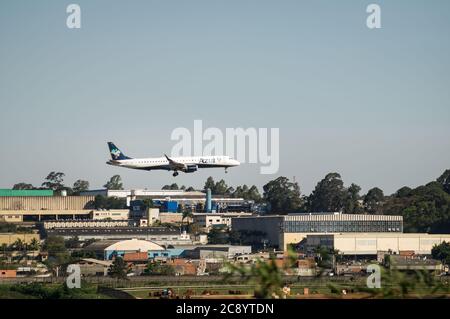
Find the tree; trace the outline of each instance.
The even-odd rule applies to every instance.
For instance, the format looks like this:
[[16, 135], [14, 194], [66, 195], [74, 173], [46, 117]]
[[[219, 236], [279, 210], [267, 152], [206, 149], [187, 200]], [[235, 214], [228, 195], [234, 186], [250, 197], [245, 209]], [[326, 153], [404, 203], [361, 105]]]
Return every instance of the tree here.
[[224, 180], [222, 179], [218, 182], [214, 182], [214, 179], [210, 176], [205, 183], [204, 187], [204, 191], [207, 191], [208, 188], [211, 189], [211, 193], [214, 195], [231, 195], [230, 191], [233, 188], [229, 188]]
[[353, 183], [352, 183], [348, 189], [347, 190], [346, 199], [345, 197], [344, 204], [344, 209], [343, 209], [345, 213], [356, 214], [360, 213], [362, 212], [362, 208], [360, 204], [359, 203], [359, 199], [360, 201], [361, 197], [359, 193], [361, 189], [361, 187]]
[[12, 245], [13, 249], [19, 251], [23, 250], [25, 247], [25, 243], [20, 239], [16, 239], [14, 243]]
[[66, 240], [65, 241], [65, 246], [70, 249], [77, 248], [81, 247], [80, 246], [80, 241], [78, 236], [75, 236], [70, 238]]
[[59, 265], [68, 262], [70, 258], [70, 256], [65, 245], [64, 237], [59, 236], [49, 236], [45, 241], [43, 246], [43, 250], [48, 252], [49, 263]]
[[49, 173], [45, 179], [45, 182], [42, 183], [42, 186], [48, 189], [50, 189], [56, 191], [62, 190], [65, 188], [63, 184], [63, 180], [65, 176], [65, 174], [61, 172], [57, 172], [53, 171]]
[[127, 264], [125, 262], [122, 257], [116, 257], [110, 267], [109, 274], [114, 278], [122, 279], [127, 278], [127, 274], [128, 270]]
[[447, 169], [437, 180], [437, 182], [441, 184], [444, 190], [449, 194], [450, 194], [450, 169]]
[[289, 249], [282, 267], [277, 263], [275, 255], [271, 254], [269, 260], [264, 260], [258, 257], [255, 262], [249, 265], [241, 265], [238, 263], [227, 263], [226, 266], [228, 271], [225, 274], [224, 281], [226, 282], [238, 276], [240, 277], [240, 282], [241, 282], [254, 287], [254, 297], [264, 299], [273, 298], [279, 298], [282, 294], [283, 276], [294, 267], [297, 256]]
[[448, 265], [450, 265], [450, 242], [442, 242], [442, 243], [433, 247], [431, 252], [433, 258], [439, 260]]
[[96, 195], [94, 201], [94, 208], [97, 209], [124, 209], [127, 207], [126, 204], [126, 199], [124, 198], [111, 197], [107, 197], [100, 195]]
[[213, 227], [208, 233], [207, 238], [208, 236], [208, 243], [211, 244], [228, 244], [229, 242], [229, 235], [228, 228], [224, 227]]
[[123, 190], [123, 186], [122, 181], [120, 175], [115, 175], [110, 178], [110, 179], [104, 186], [106, 189], [111, 190]]
[[182, 213], [182, 223], [186, 218], [187, 222], [187, 225], [189, 225], [189, 221], [192, 217], [193, 219], [193, 214], [191, 210], [183, 208]]
[[394, 196], [388, 196], [383, 199], [383, 203], [379, 205], [379, 210], [382, 214], [397, 215], [399, 214], [403, 216], [404, 226], [404, 232], [411, 232], [446, 233], [450, 233], [450, 194], [445, 191], [441, 183], [435, 181], [419, 187], [405, 191], [405, 187], [398, 190]]
[[300, 195], [300, 189], [297, 183], [290, 182], [288, 178], [284, 177], [279, 177], [276, 179], [271, 181], [263, 186], [264, 193], [263, 194], [264, 199], [270, 206], [271, 212], [274, 212], [284, 214], [291, 213], [296, 211], [301, 207], [302, 201]]
[[14, 185], [12, 189], [15, 190], [31, 190], [35, 189], [33, 185], [32, 184], [24, 183], [18, 183]]
[[179, 188], [177, 184], [175, 183], [174, 183], [170, 185], [166, 185], [162, 187], [162, 190], [179, 190]]
[[204, 191], [207, 191], [208, 188], [212, 190], [211, 191], [214, 189], [215, 185], [214, 179], [210, 176], [211, 177], [208, 177], [205, 183], [204, 187]]
[[80, 192], [87, 191], [89, 188], [89, 182], [84, 180], [78, 179], [80, 180], [75, 181], [72, 189], [74, 193], [79, 194]]
[[143, 199], [142, 202], [146, 208], [146, 209], [153, 208], [154, 206], [153, 200], [149, 198], [145, 199]]
[[364, 206], [367, 212], [371, 214], [381, 214], [382, 212], [382, 206], [384, 199], [384, 195], [382, 190], [376, 187], [371, 189], [370, 189], [364, 198]]
[[147, 268], [143, 271], [147, 275], [158, 275], [171, 276], [175, 275], [175, 270], [173, 266], [157, 261], [155, 262], [150, 262], [147, 264]]
[[256, 202], [261, 202], [262, 198], [260, 193], [258, 189], [254, 184], [253, 186], [251, 186], [246, 194], [245, 193], [244, 199], [248, 200], [252, 200]]
[[215, 184], [213, 189], [212, 190], [212, 194], [217, 195], [226, 195], [229, 188], [226, 183], [222, 178], [220, 181]]
[[395, 196], [399, 198], [402, 198], [410, 196], [411, 194], [412, 189], [409, 187], [405, 186], [401, 188], [396, 192]]
[[35, 250], [33, 251], [39, 250], [40, 246], [40, 241], [35, 238], [33, 238], [30, 242], [29, 246], [27, 247], [31, 250]]
[[345, 200], [347, 193], [342, 180], [340, 174], [336, 173], [328, 173], [317, 185], [312, 193], [308, 199], [308, 207], [310, 211], [315, 212], [338, 212], [343, 210]]

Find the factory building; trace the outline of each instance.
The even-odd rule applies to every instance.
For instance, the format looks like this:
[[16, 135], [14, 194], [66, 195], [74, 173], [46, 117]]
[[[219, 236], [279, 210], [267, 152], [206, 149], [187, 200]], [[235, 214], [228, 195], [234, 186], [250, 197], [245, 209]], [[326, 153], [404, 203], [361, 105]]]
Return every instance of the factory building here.
[[177, 228], [155, 227], [129, 227], [99, 228], [94, 227], [90, 228], [61, 228], [47, 229], [45, 232], [45, 236], [61, 236], [67, 239], [78, 237], [82, 242], [90, 239], [103, 240], [119, 240], [138, 239], [151, 241], [163, 246], [178, 245], [191, 245], [192, 241], [189, 235], [181, 231]]
[[133, 239], [123, 240], [105, 240], [92, 243], [83, 250], [94, 252], [99, 258], [106, 260], [111, 260], [116, 257], [120, 257], [124, 258], [128, 256], [137, 255], [145, 255], [145, 260], [161, 256], [169, 256], [169, 254], [164, 247], [154, 242], [146, 240], [142, 240], [134, 238]]
[[156, 207], [162, 212], [177, 212], [179, 206], [197, 211], [205, 209], [209, 212], [248, 212], [253, 211], [254, 205], [254, 201], [248, 200], [241, 198], [234, 198], [219, 196], [212, 196], [211, 201], [211, 206], [207, 210], [208, 202], [206, 192], [196, 191], [172, 190], [110, 190], [102, 189], [100, 190], [92, 190], [80, 193], [84, 196], [95, 196], [99, 195], [107, 197], [127, 198], [127, 204], [133, 212], [142, 211], [143, 200], [147, 199], [151, 199]]
[[4, 197], [0, 197], [0, 210], [32, 211], [41, 210], [78, 210], [93, 209], [95, 196], [6, 196]]
[[251, 246], [229, 245], [202, 245], [189, 248], [186, 247], [182, 257], [186, 258], [195, 259], [232, 259], [238, 256], [247, 254], [251, 254], [252, 250]]
[[397, 254], [403, 251], [410, 251], [420, 255], [430, 255], [433, 247], [445, 241], [450, 243], [450, 234], [443, 235], [408, 233], [340, 233], [338, 234], [308, 234], [306, 238], [306, 246], [308, 251], [312, 252], [316, 247], [320, 246], [338, 250], [340, 254], [347, 255], [368, 255], [375, 256], [381, 252]]
[[42, 228], [46, 230], [51, 229], [78, 228], [107, 228], [124, 227], [133, 226], [134, 221], [124, 220], [55, 220], [51, 221], [46, 221], [41, 223]]
[[35, 241], [39, 242], [39, 234], [35, 233], [0, 233], [0, 246], [3, 245], [11, 245], [17, 241], [18, 240], [22, 241], [25, 244], [29, 244]]
[[403, 216], [373, 215], [353, 214], [331, 213], [309, 213], [307, 214], [278, 215], [268, 216], [263, 216], [241, 217], [232, 218], [232, 228], [237, 231], [254, 232], [260, 232], [264, 234], [264, 239], [269, 246], [273, 246], [282, 249], [286, 249], [288, 244], [296, 244], [303, 240], [308, 234], [335, 233], [361, 233], [365, 232], [384, 233], [403, 233]]
[[0, 221], [13, 223], [30, 222], [35, 222], [47, 220], [70, 219], [88, 219], [93, 218], [92, 214], [94, 206], [94, 196], [42, 196], [43, 192], [38, 192], [39, 195], [27, 196], [0, 196]]
[[232, 218], [248, 216], [252, 216], [252, 213], [208, 213], [193, 213], [193, 222], [208, 232], [211, 228], [216, 227], [227, 227], [231, 229], [232, 225]]
[[0, 189], [0, 197], [21, 197], [42, 196], [53, 196], [54, 194], [53, 190], [24, 190], [4, 189]]

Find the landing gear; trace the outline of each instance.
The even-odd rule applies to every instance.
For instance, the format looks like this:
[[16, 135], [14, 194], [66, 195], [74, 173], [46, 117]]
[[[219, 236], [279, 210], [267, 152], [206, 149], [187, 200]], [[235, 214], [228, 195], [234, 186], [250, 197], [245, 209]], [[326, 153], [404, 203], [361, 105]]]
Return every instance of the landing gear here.
[[228, 173], [227, 168], [225, 168], [225, 173]]
[[173, 174], [173, 177], [175, 177], [179, 175], [179, 174], [176, 170]]

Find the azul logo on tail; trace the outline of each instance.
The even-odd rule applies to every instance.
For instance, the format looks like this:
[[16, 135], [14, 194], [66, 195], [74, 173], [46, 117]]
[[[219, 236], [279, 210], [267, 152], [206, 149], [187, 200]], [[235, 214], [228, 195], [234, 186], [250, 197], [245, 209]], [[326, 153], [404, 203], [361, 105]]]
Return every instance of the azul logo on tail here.
[[113, 160], [121, 160], [130, 159], [130, 158], [126, 156], [121, 152], [119, 148], [115, 146], [112, 142], [108, 142], [108, 144], [110, 151], [111, 156]]

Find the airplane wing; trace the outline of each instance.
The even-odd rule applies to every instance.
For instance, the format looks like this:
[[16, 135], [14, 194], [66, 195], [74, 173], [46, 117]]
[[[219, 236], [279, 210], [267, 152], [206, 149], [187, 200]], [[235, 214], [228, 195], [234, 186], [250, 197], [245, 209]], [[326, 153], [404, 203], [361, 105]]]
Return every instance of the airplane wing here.
[[167, 156], [165, 153], [164, 155], [169, 162], [169, 165], [174, 169], [176, 169], [181, 170], [185, 168], [185, 165], [181, 163], [174, 161]]

